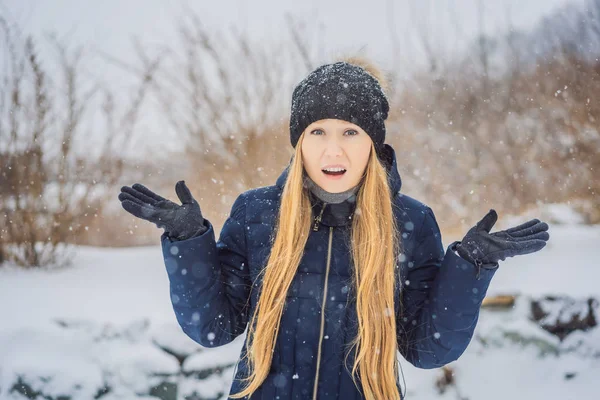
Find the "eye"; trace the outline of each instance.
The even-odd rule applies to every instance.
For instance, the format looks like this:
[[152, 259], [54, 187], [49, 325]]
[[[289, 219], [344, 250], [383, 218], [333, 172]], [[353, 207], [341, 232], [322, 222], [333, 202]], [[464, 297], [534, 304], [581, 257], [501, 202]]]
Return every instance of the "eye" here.
[[[344, 132], [345, 135], [348, 134], [347, 136], [355, 136], [359, 134], [359, 132], [353, 129], [350, 129]], [[318, 135], [324, 134], [324, 132], [320, 129], [316, 129], [312, 131], [311, 130], [311, 134]]]

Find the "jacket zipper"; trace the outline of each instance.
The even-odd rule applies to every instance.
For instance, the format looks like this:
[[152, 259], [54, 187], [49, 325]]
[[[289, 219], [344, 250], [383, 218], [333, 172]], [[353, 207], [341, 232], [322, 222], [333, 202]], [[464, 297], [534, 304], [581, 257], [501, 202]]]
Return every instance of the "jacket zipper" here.
[[313, 396], [313, 400], [317, 400], [317, 393], [319, 376], [319, 372], [321, 356], [322, 343], [324, 331], [325, 306], [327, 297], [328, 276], [330, 267], [332, 243], [333, 228], [332, 225], [329, 229], [329, 237], [326, 268], [325, 281], [323, 293], [323, 298], [321, 308], [321, 319], [320, 334], [319, 339], [317, 360], [316, 373], [314, 384]]
[[319, 227], [319, 223], [320, 223], [322, 218], [323, 212], [327, 204], [328, 203], [324, 203], [319, 215], [315, 218], [314, 226], [313, 227], [313, 231], [318, 231]]

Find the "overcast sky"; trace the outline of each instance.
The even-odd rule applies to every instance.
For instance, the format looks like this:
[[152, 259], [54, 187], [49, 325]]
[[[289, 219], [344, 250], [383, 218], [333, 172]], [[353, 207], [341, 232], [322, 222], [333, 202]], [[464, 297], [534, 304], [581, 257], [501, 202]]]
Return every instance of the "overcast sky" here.
[[65, 35], [91, 49], [98, 49], [125, 58], [131, 50], [131, 36], [140, 36], [147, 42], [158, 43], [167, 42], [174, 37], [174, 22], [184, 11], [186, 6], [196, 10], [208, 27], [225, 28], [234, 25], [256, 39], [278, 38], [286, 28], [283, 16], [286, 12], [306, 21], [316, 23], [309, 31], [313, 36], [310, 40], [332, 50], [357, 50], [364, 47], [375, 60], [384, 64], [388, 62], [393, 32], [409, 66], [420, 56], [415, 31], [424, 30], [434, 39], [434, 43], [452, 51], [481, 30], [478, 22], [479, 4], [483, 6], [483, 29], [490, 33], [506, 30], [509, 22], [519, 28], [529, 28], [542, 17], [565, 3], [582, 0], [359, 0], [251, 0], [170, 1], [164, 0], [114, 0], [92, 1], [70, 0], [0, 0], [0, 13], [19, 23], [26, 31], [33, 33], [52, 31]]

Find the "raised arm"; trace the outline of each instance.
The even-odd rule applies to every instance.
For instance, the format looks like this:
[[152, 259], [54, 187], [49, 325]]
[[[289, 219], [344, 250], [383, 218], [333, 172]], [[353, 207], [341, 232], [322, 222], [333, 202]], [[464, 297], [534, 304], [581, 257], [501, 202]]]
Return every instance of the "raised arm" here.
[[414, 366], [427, 369], [440, 367], [459, 358], [469, 344], [478, 320], [479, 309], [496, 269], [482, 269], [478, 278], [475, 265], [459, 257], [454, 251], [455, 241], [444, 251], [440, 230], [432, 210], [427, 206], [423, 223], [418, 232], [411, 259], [407, 259], [402, 284], [403, 288], [402, 303], [397, 316], [397, 327], [399, 351]]
[[245, 195], [241, 194], [234, 202], [231, 211], [220, 232], [219, 240], [215, 242], [215, 234], [211, 222], [205, 218], [205, 224], [208, 228], [203, 234], [183, 240], [173, 240], [164, 232], [161, 237], [162, 250], [170, 284], [171, 301], [179, 324], [187, 335], [195, 341], [205, 347], [217, 347], [228, 343], [244, 332], [248, 321], [248, 307], [251, 285], [247, 260], [245, 232], [244, 232], [246, 209]]

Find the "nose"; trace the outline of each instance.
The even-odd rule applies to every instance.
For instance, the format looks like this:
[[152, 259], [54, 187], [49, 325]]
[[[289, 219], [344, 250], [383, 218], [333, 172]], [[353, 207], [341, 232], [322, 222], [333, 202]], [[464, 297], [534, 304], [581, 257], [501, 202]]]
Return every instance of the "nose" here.
[[343, 149], [339, 141], [336, 137], [331, 137], [331, 136], [326, 140], [325, 147], [324, 156], [330, 158], [334, 158], [341, 157], [343, 153]]

